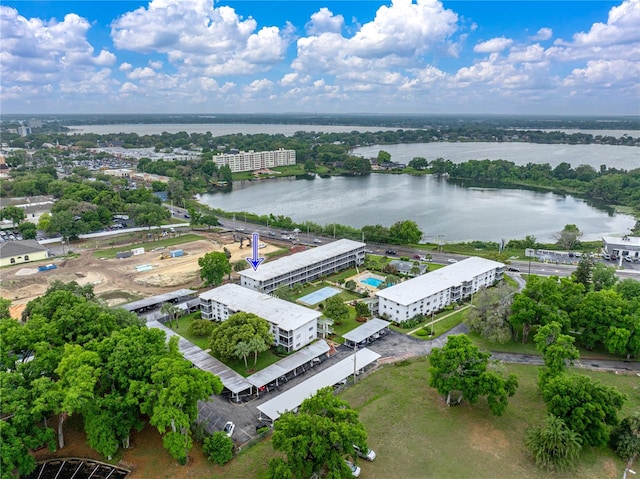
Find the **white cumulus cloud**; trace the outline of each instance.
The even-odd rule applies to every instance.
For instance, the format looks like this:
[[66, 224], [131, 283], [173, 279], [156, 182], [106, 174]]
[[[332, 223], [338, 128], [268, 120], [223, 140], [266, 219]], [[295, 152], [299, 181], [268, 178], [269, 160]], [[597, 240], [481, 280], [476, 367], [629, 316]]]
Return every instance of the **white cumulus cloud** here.
[[341, 15], [334, 15], [327, 7], [322, 7], [319, 11], [311, 15], [311, 19], [305, 26], [307, 33], [311, 35], [316, 35], [328, 32], [336, 33], [340, 33], [344, 24], [344, 17]]
[[551, 28], [544, 27], [539, 29], [536, 33], [536, 34], [531, 37], [530, 36], [530, 40], [537, 41], [543, 41], [548, 40], [553, 37], [553, 32]]
[[165, 53], [169, 61], [178, 68], [195, 69], [208, 75], [249, 74], [267, 68], [283, 59], [287, 44], [278, 27], [267, 27], [257, 30], [257, 22], [252, 18], [244, 19], [236, 13], [233, 8], [226, 6], [214, 8], [212, 0], [185, 0], [178, 2], [166, 0], [152, 0], [148, 5], [126, 13], [112, 22], [111, 36], [116, 47], [141, 53]]
[[474, 46], [474, 52], [481, 53], [490, 53], [499, 52], [509, 47], [513, 44], [513, 40], [507, 38], [503, 36], [491, 39], [487, 41], [479, 43]]

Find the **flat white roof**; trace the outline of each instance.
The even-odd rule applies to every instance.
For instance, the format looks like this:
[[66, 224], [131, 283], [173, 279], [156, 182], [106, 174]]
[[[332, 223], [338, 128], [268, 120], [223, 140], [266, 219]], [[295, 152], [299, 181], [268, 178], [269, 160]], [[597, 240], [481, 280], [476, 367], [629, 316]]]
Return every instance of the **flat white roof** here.
[[290, 331], [319, 318], [323, 313], [281, 299], [234, 284], [229, 283], [200, 294], [200, 298], [204, 300], [212, 300], [223, 304], [233, 311], [252, 313], [285, 330]]
[[474, 277], [505, 266], [505, 264], [478, 257], [472, 257], [436, 270], [376, 292], [376, 296], [404, 305], [408, 305], [444, 290], [450, 287], [459, 285], [467, 281], [471, 281]]
[[603, 236], [603, 241], [609, 245], [614, 246], [618, 246], [622, 247], [627, 246], [633, 246], [640, 247], [640, 237], [626, 236], [627, 240], [622, 237]]
[[336, 241], [320, 246], [309, 249], [274, 261], [261, 264], [256, 271], [251, 268], [241, 271], [240, 274], [257, 281], [265, 281], [324, 261], [343, 254], [365, 247], [365, 243], [358, 242], [347, 239], [341, 239]]
[[246, 378], [252, 384], [257, 387], [263, 386], [287, 374], [297, 368], [307, 363], [323, 354], [328, 352], [331, 348], [325, 340], [319, 340], [303, 348], [297, 352], [284, 358], [276, 363], [265, 368]]
[[[361, 369], [372, 363], [378, 359], [381, 355], [366, 348], [363, 348], [331, 367], [321, 372], [257, 407], [260, 411], [274, 421], [278, 419], [280, 415], [287, 411], [291, 411], [300, 406], [303, 400], [315, 395], [318, 390], [328, 386], [331, 386], [346, 378], [356, 370]], [[354, 366], [354, 355], [355, 357], [355, 369]]]
[[359, 343], [376, 333], [388, 327], [391, 323], [388, 321], [383, 320], [379, 318], [372, 318], [372, 319], [343, 335], [343, 339]]

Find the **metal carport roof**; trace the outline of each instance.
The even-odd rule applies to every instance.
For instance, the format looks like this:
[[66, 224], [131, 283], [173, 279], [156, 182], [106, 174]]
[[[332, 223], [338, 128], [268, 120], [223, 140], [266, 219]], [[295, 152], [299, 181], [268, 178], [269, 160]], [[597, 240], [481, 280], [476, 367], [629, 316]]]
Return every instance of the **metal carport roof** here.
[[220, 378], [225, 388], [236, 394], [252, 388], [252, 384], [239, 374], [197, 346], [182, 337], [175, 332], [160, 323], [156, 321], [148, 321], [146, 326], [158, 328], [165, 331], [168, 340], [171, 336], [176, 336], [179, 338], [178, 347], [183, 356], [197, 367], [202, 370], [210, 372]]
[[259, 411], [273, 421], [277, 420], [285, 411], [292, 411], [299, 407], [303, 400], [312, 396], [320, 389], [336, 384], [346, 378], [356, 370], [361, 369], [372, 363], [378, 359], [381, 355], [366, 348], [364, 348], [327, 369], [306, 380], [300, 384], [268, 401], [262, 404], [257, 406]]
[[343, 335], [344, 339], [355, 343], [359, 343], [382, 330], [388, 327], [392, 323], [378, 318], [374, 318]]
[[246, 380], [255, 386], [260, 387], [270, 383], [299, 367], [309, 362], [313, 359], [330, 350], [330, 346], [322, 339], [311, 344], [297, 352], [281, 360], [246, 378]]

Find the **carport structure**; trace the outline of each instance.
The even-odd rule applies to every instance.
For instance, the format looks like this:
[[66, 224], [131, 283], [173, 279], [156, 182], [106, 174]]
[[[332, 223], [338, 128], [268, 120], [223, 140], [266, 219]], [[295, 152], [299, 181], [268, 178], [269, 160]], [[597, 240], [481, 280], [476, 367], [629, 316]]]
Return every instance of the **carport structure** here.
[[163, 330], [167, 336], [167, 340], [173, 336], [178, 337], [178, 349], [183, 354], [184, 358], [188, 360], [195, 366], [202, 370], [210, 372], [219, 377], [224, 387], [231, 393], [231, 397], [239, 403], [241, 396], [251, 395], [254, 386], [238, 373], [200, 348], [157, 321], [147, 321], [148, 328], [154, 327]]
[[322, 340], [318, 340], [295, 353], [281, 360], [246, 378], [247, 381], [257, 388], [257, 395], [261, 390], [277, 387], [284, 382], [303, 373], [322, 360], [321, 356], [329, 352], [330, 347], [326, 341]]
[[333, 366], [311, 377], [300, 384], [264, 403], [256, 407], [260, 412], [260, 420], [275, 422], [285, 411], [296, 411], [304, 400], [315, 395], [317, 391], [323, 388], [337, 384], [349, 376], [358, 372], [376, 361], [381, 355], [366, 348], [359, 350], [352, 355], [339, 362]]
[[199, 301], [197, 297], [197, 291], [189, 289], [181, 289], [171, 292], [165, 293], [118, 306], [119, 307], [138, 314], [153, 310], [158, 309], [165, 303], [170, 303], [174, 304], [183, 303], [196, 299], [199, 306]]
[[378, 318], [374, 318], [343, 335], [345, 342], [344, 344], [349, 347], [354, 348], [357, 346], [363, 346], [374, 341], [389, 331], [390, 322]]

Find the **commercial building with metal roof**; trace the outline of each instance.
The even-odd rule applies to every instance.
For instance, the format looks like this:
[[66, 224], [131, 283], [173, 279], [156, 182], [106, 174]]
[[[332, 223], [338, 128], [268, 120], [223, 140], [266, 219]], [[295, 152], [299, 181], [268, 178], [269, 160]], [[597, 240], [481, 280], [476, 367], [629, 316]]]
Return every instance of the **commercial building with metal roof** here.
[[265, 293], [269, 293], [281, 286], [290, 286], [300, 283], [308, 282], [336, 272], [363, 264], [365, 255], [365, 244], [347, 239], [342, 239], [321, 246], [310, 249], [273, 261], [261, 264], [255, 271], [251, 268], [240, 272], [242, 286]]
[[483, 287], [487, 287], [502, 279], [505, 268], [505, 264], [478, 257], [471, 257], [459, 262], [395, 285], [377, 292], [376, 295], [379, 299], [378, 312], [381, 316], [395, 322], [401, 322], [409, 320], [419, 314], [427, 315], [440, 310], [450, 304], [469, 297]]
[[377, 318], [373, 318], [342, 336], [345, 341], [345, 345], [353, 348], [357, 346], [362, 346], [377, 339], [389, 331], [390, 322]]
[[314, 395], [322, 388], [335, 385], [357, 372], [365, 368], [376, 361], [381, 355], [366, 348], [358, 350], [352, 355], [339, 362], [333, 366], [317, 374], [298, 385], [270, 400], [256, 407], [260, 412], [260, 420], [274, 421], [287, 411], [295, 411], [301, 404], [306, 399]]
[[270, 323], [275, 345], [283, 346], [289, 352], [297, 350], [313, 341], [317, 338], [317, 321], [323, 313], [287, 301], [234, 284], [229, 283], [200, 294], [200, 306], [202, 318], [211, 320], [224, 321], [231, 315], [240, 312], [252, 313], [264, 319]]

